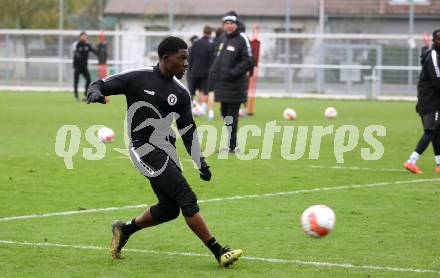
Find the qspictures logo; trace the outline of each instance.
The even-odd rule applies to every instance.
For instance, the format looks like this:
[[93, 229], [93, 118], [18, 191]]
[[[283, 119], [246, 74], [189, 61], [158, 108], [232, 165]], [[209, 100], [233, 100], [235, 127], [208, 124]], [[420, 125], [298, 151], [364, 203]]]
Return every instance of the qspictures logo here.
[[[218, 151], [223, 144], [227, 144], [231, 131], [232, 117], [225, 117], [226, 126], [218, 128], [213, 125], [198, 125], [196, 136], [192, 136], [191, 156], [194, 162], [199, 162], [201, 155], [208, 157], [215, 156], [219, 159], [228, 159], [233, 156], [240, 160], [252, 160], [256, 159], [269, 160], [279, 155], [286, 160], [297, 160], [301, 159], [318, 160], [322, 153], [323, 140], [331, 139], [333, 149], [325, 148], [326, 152], [331, 151], [337, 163], [345, 163], [344, 154], [356, 151], [362, 160], [379, 160], [383, 157], [385, 150], [384, 146], [380, 139], [386, 136], [386, 127], [382, 125], [369, 125], [363, 128], [352, 125], [304, 126], [278, 125], [276, 120], [267, 122], [263, 125], [244, 125], [239, 128], [237, 134], [237, 142], [240, 147], [240, 151], [232, 154], [225, 152]], [[178, 130], [172, 123], [181, 116], [176, 113], [170, 113], [166, 117], [162, 117], [157, 109], [149, 103], [140, 101], [131, 105], [127, 112], [126, 127], [131, 127], [134, 115], [141, 108], [151, 109], [158, 117], [145, 119], [140, 125], [127, 132], [129, 136], [134, 132], [140, 132], [147, 127], [153, 130], [148, 141], [134, 147], [130, 138], [125, 139], [125, 148], [112, 148], [113, 150], [128, 156], [139, 171], [146, 176], [153, 177], [163, 172], [167, 163], [171, 160], [177, 165], [181, 164], [175, 147], [171, 142], [190, 131], [191, 125]], [[58, 129], [55, 142], [55, 153], [62, 158], [67, 169], [74, 169], [73, 157], [78, 155], [82, 133], [79, 127], [75, 125], [64, 125]], [[103, 143], [97, 138], [96, 133], [103, 125], [93, 125], [86, 129], [84, 136], [89, 145], [84, 147], [82, 151], [82, 157], [87, 160], [99, 160], [104, 158], [109, 145]], [[142, 159], [156, 149], [163, 151], [167, 158], [161, 167], [154, 168]], [[247, 146], [250, 137], [253, 137], [253, 149]], [[201, 150], [198, 142], [204, 142], [205, 149]], [[259, 143], [255, 148], [255, 141]], [[200, 166], [196, 163], [195, 168]]]

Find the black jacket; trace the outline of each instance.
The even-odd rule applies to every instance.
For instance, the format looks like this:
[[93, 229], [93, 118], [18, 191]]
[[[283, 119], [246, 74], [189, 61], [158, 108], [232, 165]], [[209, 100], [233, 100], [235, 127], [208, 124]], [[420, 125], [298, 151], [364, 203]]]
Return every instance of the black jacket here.
[[188, 61], [188, 73], [193, 77], [205, 78], [208, 77], [210, 66], [211, 61], [212, 63], [213, 49], [213, 45], [211, 40], [208, 36], [204, 36], [198, 40], [191, 46]]
[[416, 110], [420, 115], [424, 115], [436, 111], [440, 111], [440, 67], [439, 69], [440, 61], [440, 49], [435, 49], [433, 46], [433, 49], [427, 51], [422, 55], [421, 60], [422, 68], [421, 72], [419, 76], [418, 91], [418, 100]]
[[73, 65], [74, 69], [78, 70], [82, 70], [87, 69], [89, 52], [91, 51], [92, 52], [96, 54], [94, 55], [98, 55], [96, 50], [88, 43], [80, 41], [76, 41], [78, 42], [75, 42], [73, 51], [74, 51], [73, 61]]
[[100, 42], [97, 46], [97, 52], [98, 60], [98, 64], [106, 64], [107, 62], [108, 55], [107, 50], [107, 43], [105, 42]]
[[214, 38], [212, 46], [213, 50], [211, 64], [211, 66], [217, 54], [218, 49], [223, 39], [224, 33], [222, 33], [217, 36], [217, 37]]
[[253, 66], [253, 61], [251, 47], [249, 40], [244, 33], [241, 32], [241, 28], [237, 28], [237, 30], [231, 34], [223, 33], [220, 39], [221, 42], [218, 48], [211, 70], [211, 74], [215, 95], [215, 100], [219, 102], [230, 103], [241, 103], [247, 100], [247, 72], [250, 71]]

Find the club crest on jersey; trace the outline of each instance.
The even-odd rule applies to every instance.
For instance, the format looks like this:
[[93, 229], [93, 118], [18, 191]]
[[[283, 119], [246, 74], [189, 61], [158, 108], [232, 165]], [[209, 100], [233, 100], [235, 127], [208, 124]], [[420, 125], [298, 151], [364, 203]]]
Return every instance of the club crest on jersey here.
[[177, 102], [177, 98], [176, 95], [172, 94], [170, 94], [167, 99], [168, 103], [170, 106], [174, 106]]

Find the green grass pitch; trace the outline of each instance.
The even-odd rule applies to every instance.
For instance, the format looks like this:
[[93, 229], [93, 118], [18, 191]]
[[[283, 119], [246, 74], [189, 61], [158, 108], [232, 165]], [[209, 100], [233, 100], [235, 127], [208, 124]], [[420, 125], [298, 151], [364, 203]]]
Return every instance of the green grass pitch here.
[[[354, 150], [344, 154], [344, 163], [336, 163], [333, 134], [323, 137], [318, 160], [308, 157], [311, 137], [309, 130], [304, 157], [289, 162], [281, 156], [281, 132], [275, 133], [271, 159], [240, 160], [231, 155], [226, 159], [219, 159], [216, 154], [207, 158], [214, 174], [210, 183], [201, 181], [180, 141], [178, 145], [186, 177], [199, 198], [201, 210], [212, 232], [220, 242], [244, 250], [244, 257], [228, 269], [219, 268], [204, 246], [189, 230], [181, 216], [177, 220], [139, 232], [132, 237], [126, 247], [132, 251], [123, 252], [124, 260], [112, 261], [109, 250], [112, 219], [128, 220], [142, 212], [143, 208], [120, 209], [127, 205], [154, 204], [156, 200], [147, 180], [139, 174], [130, 161], [113, 148], [123, 148], [125, 101], [123, 97], [112, 97], [107, 105], [89, 105], [74, 102], [72, 94], [60, 93], [0, 92], [0, 269], [2, 277], [92, 277], [370, 277], [438, 277], [440, 273], [440, 176], [436, 175], [432, 146], [427, 150], [418, 163], [425, 174], [415, 175], [402, 171], [402, 165], [412, 151], [422, 132], [420, 121], [414, 110], [414, 103], [338, 100], [257, 99], [255, 116], [240, 119], [240, 126], [256, 125], [264, 132], [265, 123], [275, 120], [278, 126], [334, 126], [334, 130], [344, 125], [355, 125], [360, 132], [359, 143]], [[300, 228], [299, 221], [302, 211], [311, 205], [323, 203], [333, 208], [337, 218], [335, 230], [326, 238], [316, 239], [307, 237]], [[114, 142], [106, 145], [106, 156], [100, 160], [83, 159], [83, 149], [93, 147], [84, 139], [87, 128], [95, 123], [113, 127], [117, 136]], [[77, 125], [82, 135], [78, 152], [73, 157], [73, 170], [66, 169], [63, 159], [55, 154], [56, 133], [64, 125]], [[368, 125], [384, 125], [387, 136], [376, 138], [383, 144], [384, 154], [378, 161], [362, 160], [361, 149], [369, 146], [361, 136]], [[8, 217], [103, 208], [120, 208], [116, 210], [23, 219], [3, 219]], [[248, 136], [246, 148], [262, 149], [263, 136]], [[295, 108], [299, 117], [294, 121], [284, 120], [281, 115], [286, 107]], [[337, 119], [329, 120], [322, 117], [326, 106], [335, 106], [339, 114]], [[220, 130], [223, 122], [218, 116], [213, 122], [197, 118], [198, 125], [211, 124]], [[264, 196], [264, 193], [291, 192], [284, 195]], [[228, 197], [251, 195], [244, 199]], [[321, 189], [340, 186], [329, 190]]]

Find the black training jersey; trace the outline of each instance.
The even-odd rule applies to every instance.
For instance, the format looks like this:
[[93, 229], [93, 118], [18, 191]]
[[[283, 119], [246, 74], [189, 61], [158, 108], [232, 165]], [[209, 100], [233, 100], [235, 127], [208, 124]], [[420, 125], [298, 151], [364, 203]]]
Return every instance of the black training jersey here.
[[436, 111], [440, 111], [440, 54], [440, 50], [433, 47], [431, 50], [425, 51], [421, 58], [422, 69], [419, 76], [418, 89], [418, 102], [416, 107], [418, 114], [424, 115]]
[[88, 62], [89, 52], [94, 52], [97, 56], [97, 51], [88, 43], [81, 41], [77, 41], [76, 43], [75, 41], [73, 48], [74, 54], [73, 65], [75, 69], [87, 69]]
[[189, 53], [188, 62], [188, 71], [190, 71], [192, 77], [207, 78], [209, 73], [209, 70], [211, 65], [213, 53], [213, 44], [208, 36], [204, 36], [193, 44]]
[[174, 119], [176, 120], [177, 127], [189, 154], [197, 155], [201, 158], [199, 141], [196, 130], [196, 126], [192, 116], [191, 105], [191, 98], [187, 90], [181, 82], [174, 76], [166, 76], [161, 73], [158, 65], [152, 67], [148, 67], [125, 71], [94, 82], [90, 86], [89, 91], [96, 90], [102, 92], [104, 96], [123, 94], [126, 96], [127, 106], [127, 115], [128, 131], [134, 147], [138, 147], [146, 143], [152, 144], [159, 149], [165, 149], [165, 146], [160, 146], [171, 142], [175, 147], [175, 138], [176, 136], [171, 127]]

